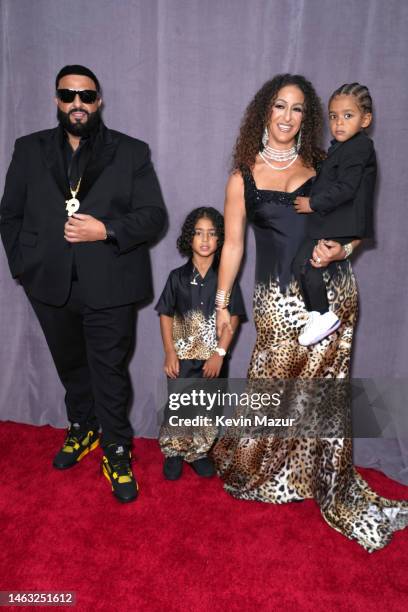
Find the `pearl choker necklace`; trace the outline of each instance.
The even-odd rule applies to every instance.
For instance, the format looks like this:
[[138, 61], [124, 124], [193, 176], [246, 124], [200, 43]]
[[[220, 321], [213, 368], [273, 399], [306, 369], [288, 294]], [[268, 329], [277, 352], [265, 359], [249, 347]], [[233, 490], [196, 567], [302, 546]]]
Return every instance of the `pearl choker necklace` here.
[[271, 168], [275, 170], [285, 170], [289, 168], [297, 159], [298, 158], [298, 154], [296, 154], [294, 158], [285, 166], [279, 167], [272, 165], [263, 154], [263, 152], [259, 152], [260, 157], [261, 157], [266, 164]]
[[[295, 145], [289, 149], [285, 150], [275, 149], [265, 144], [263, 151], [259, 151], [259, 155], [267, 165], [271, 168], [275, 170], [284, 170], [288, 168], [295, 162], [298, 157], [297, 147]], [[269, 160], [280, 162], [289, 161], [287, 165], [282, 167], [278, 167], [271, 164]]]
[[290, 148], [285, 150], [275, 149], [267, 145], [265, 145], [261, 155], [269, 160], [281, 162], [286, 161], [293, 160], [297, 154], [297, 150], [296, 145]]

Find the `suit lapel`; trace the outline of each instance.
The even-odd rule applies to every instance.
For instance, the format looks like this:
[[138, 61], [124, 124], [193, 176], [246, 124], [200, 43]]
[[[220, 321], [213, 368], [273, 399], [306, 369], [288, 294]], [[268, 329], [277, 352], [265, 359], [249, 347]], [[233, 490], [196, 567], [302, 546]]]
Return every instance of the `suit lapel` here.
[[334, 139], [331, 141], [331, 145], [328, 150], [328, 156], [330, 156], [336, 151], [343, 145], [351, 142], [358, 139], [367, 137], [365, 133], [363, 131], [359, 132], [353, 136], [348, 140], [344, 142], [337, 141]]
[[115, 154], [119, 139], [116, 137], [102, 124], [93, 144], [91, 156], [84, 172], [77, 197], [82, 202], [92, 187], [103, 171], [112, 160]]
[[[93, 144], [92, 151], [90, 158], [81, 181], [80, 189], [77, 196], [81, 203], [84, 199], [100, 175], [114, 157], [119, 141], [118, 137], [115, 136], [102, 124]], [[59, 190], [65, 199], [71, 198], [70, 189], [63, 157], [60, 129], [56, 128], [48, 133], [41, 135], [41, 141], [45, 162], [52, 175]]]
[[338, 141], [334, 140], [332, 140], [331, 143], [331, 145], [328, 150], [328, 157], [329, 157], [340, 147], [342, 143]]
[[53, 177], [58, 188], [64, 197], [65, 200], [71, 198], [68, 180], [66, 172], [60, 140], [59, 128], [57, 128], [41, 136], [41, 140], [45, 162]]

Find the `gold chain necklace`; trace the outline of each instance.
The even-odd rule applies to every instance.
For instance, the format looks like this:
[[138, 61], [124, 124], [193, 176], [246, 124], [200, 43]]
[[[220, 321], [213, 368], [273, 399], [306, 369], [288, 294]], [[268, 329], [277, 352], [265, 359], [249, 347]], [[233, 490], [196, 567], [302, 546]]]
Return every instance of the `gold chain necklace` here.
[[70, 187], [71, 199], [65, 201], [66, 205], [66, 209], [68, 213], [68, 216], [72, 216], [74, 214], [78, 211], [80, 207], [80, 203], [76, 196], [79, 190], [82, 178], [83, 177], [80, 177], [77, 184], [75, 189], [71, 188], [71, 185]]

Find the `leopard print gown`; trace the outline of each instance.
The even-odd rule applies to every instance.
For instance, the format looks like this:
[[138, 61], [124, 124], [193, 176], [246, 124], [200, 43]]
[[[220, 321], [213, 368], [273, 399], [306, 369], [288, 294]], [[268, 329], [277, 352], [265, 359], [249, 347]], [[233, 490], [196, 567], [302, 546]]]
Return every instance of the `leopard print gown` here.
[[[347, 379], [349, 375], [350, 357], [358, 304], [356, 283], [349, 261], [338, 263], [326, 276], [330, 306], [342, 321], [341, 327], [328, 338], [311, 347], [303, 347], [298, 344], [299, 331], [307, 314], [297, 284], [290, 279], [290, 264], [304, 234], [304, 216], [295, 214], [292, 203], [295, 196], [309, 194], [311, 185], [309, 180], [292, 194], [257, 189], [252, 174], [244, 174], [247, 215], [254, 227], [257, 249], [256, 279], [254, 297], [254, 318], [257, 336], [248, 372], [249, 386], [254, 379]], [[226, 491], [238, 499], [255, 500], [277, 504], [313, 498], [319, 504], [323, 517], [333, 528], [362, 545], [369, 553], [388, 544], [394, 531], [408, 525], [408, 502], [388, 500], [373, 492], [352, 465], [352, 442], [351, 438], [327, 437], [288, 438], [274, 436], [240, 437], [227, 431], [213, 449], [213, 456]]]

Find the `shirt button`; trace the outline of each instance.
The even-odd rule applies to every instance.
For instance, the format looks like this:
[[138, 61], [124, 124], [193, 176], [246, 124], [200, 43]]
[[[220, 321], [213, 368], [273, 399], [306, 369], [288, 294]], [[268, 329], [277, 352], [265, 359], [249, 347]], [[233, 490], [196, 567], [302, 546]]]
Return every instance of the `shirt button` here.
[[201, 286], [204, 286], [203, 282], [202, 284], [201, 282]]
[[201, 305], [203, 305], [203, 302], [200, 302]]

